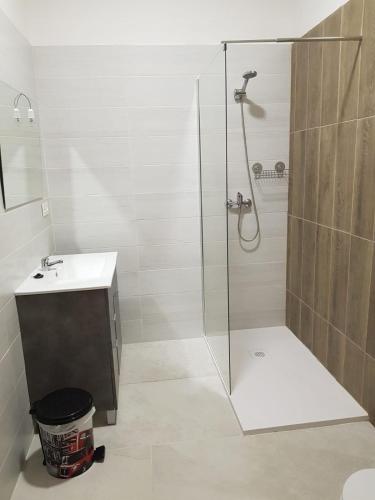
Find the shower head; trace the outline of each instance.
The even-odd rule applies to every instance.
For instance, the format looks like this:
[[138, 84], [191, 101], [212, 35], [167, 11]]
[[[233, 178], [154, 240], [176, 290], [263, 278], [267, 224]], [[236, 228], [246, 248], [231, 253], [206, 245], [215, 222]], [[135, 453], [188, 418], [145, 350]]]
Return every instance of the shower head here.
[[235, 89], [234, 94], [234, 98], [236, 102], [241, 102], [242, 98], [247, 95], [246, 94], [246, 90], [247, 86], [249, 80], [255, 78], [257, 75], [257, 71], [253, 70], [249, 70], [243, 74], [243, 77], [244, 81], [241, 89]]
[[249, 70], [251, 71], [248, 71], [243, 74], [243, 78], [247, 81], [256, 77], [257, 75], [257, 71], [253, 70]]
[[257, 71], [253, 70], [249, 70], [251, 71], [248, 71], [243, 74], [243, 78], [244, 80], [242, 88], [242, 92], [245, 92], [249, 80], [255, 78], [257, 75]]

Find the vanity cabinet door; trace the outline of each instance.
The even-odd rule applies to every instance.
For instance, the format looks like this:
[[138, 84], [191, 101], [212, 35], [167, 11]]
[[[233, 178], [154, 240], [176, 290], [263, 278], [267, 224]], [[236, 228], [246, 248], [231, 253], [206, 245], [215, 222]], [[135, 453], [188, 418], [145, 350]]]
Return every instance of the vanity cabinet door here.
[[16, 297], [19, 317], [30, 399], [34, 402], [40, 399], [50, 392], [63, 387], [79, 387], [92, 393], [97, 410], [117, 410], [122, 345], [119, 304], [116, 273], [111, 288], [18, 296]]
[[112, 345], [110, 340], [110, 332], [107, 301], [107, 290], [97, 290], [17, 296], [17, 302], [30, 400], [34, 402], [42, 398], [50, 392], [65, 387], [79, 387], [92, 393], [97, 410], [112, 410], [117, 408], [117, 388], [115, 390]]
[[121, 365], [122, 343], [120, 316], [117, 282], [117, 277], [115, 272], [111, 288], [108, 291], [108, 305], [110, 328], [110, 340], [112, 352], [113, 364], [113, 374], [116, 397], [118, 397], [119, 379], [120, 369]]
[[122, 341], [121, 320], [120, 314], [119, 295], [118, 291], [117, 289], [114, 295], [113, 295], [114, 317], [115, 319], [114, 324], [117, 344], [119, 356], [119, 364], [121, 368], [122, 345]]
[[112, 348], [113, 371], [113, 382], [116, 401], [118, 402], [119, 382], [120, 369], [119, 360], [118, 348], [117, 345], [113, 345]]

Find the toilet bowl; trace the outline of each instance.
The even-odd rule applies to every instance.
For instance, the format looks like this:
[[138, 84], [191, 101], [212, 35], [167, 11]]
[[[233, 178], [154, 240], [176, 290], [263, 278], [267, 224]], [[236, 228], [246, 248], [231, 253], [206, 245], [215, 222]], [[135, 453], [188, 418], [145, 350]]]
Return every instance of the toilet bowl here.
[[375, 469], [364, 469], [356, 472], [349, 477], [345, 483], [343, 490], [342, 496], [342, 500], [374, 500], [375, 496]]

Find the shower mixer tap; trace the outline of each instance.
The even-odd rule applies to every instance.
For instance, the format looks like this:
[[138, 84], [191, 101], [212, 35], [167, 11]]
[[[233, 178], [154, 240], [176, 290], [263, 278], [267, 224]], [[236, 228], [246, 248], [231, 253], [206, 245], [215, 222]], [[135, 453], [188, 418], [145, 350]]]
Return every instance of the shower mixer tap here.
[[226, 203], [227, 208], [232, 209], [240, 209], [243, 207], [249, 209], [251, 209], [252, 205], [252, 200], [248, 198], [248, 199], [244, 200], [242, 192], [238, 192], [236, 201], [231, 200], [233, 199], [228, 199]]

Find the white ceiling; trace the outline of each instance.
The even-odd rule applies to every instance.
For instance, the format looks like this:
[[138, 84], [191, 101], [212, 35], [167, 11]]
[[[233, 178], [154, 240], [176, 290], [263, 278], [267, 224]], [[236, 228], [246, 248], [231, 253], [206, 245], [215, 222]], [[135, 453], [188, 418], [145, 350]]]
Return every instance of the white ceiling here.
[[136, 44], [187, 44], [216, 43], [223, 39], [269, 37], [295, 35], [301, 35], [345, 2], [344, 0], [155, 0], [0, 0], [0, 7], [33, 45]]

